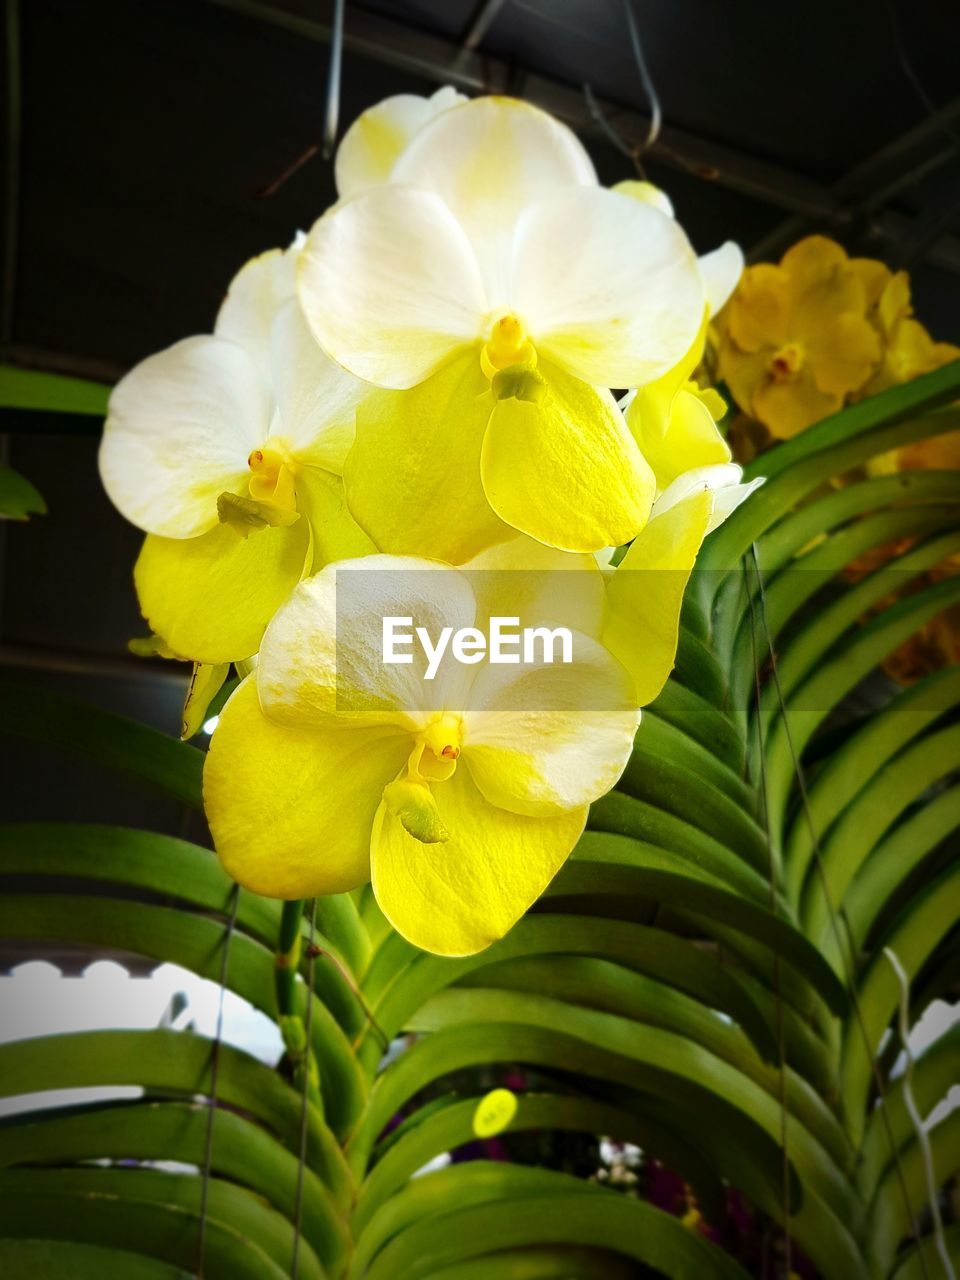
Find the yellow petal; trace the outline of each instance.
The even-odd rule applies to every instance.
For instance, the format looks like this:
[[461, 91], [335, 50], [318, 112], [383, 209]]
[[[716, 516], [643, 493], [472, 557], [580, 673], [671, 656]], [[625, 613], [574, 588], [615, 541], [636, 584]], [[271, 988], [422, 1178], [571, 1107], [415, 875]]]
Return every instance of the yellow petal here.
[[503, 520], [540, 541], [563, 550], [586, 552], [624, 543], [637, 534], [648, 517], [656, 483], [609, 392], [592, 387], [542, 359], [537, 369], [545, 382], [545, 395], [537, 402], [509, 396], [496, 402], [483, 442], [481, 468], [484, 489], [491, 506]]
[[413, 944], [437, 954], [455, 956], [474, 954], [504, 935], [547, 886], [569, 854], [582, 831], [588, 811], [585, 806], [556, 817], [524, 817], [492, 806], [481, 794], [465, 768], [459, 768], [451, 779], [432, 787], [441, 820], [450, 837], [445, 842], [425, 845], [408, 834], [383, 803], [377, 813], [371, 845], [372, 880], [378, 903], [393, 926]]
[[912, 313], [909, 275], [903, 270], [889, 276], [879, 300], [878, 309], [879, 318], [884, 332], [889, 335], [893, 333], [898, 323]]
[[647, 425], [634, 400], [627, 412], [627, 420], [645, 458], [654, 471], [658, 490], [664, 489], [680, 474], [691, 469], [730, 461], [731, 452], [706, 404], [694, 392], [684, 389], [678, 392], [673, 401], [665, 434], [661, 436], [646, 430]]
[[397, 774], [409, 750], [409, 739], [392, 729], [299, 730], [275, 724], [261, 713], [254, 678], [247, 678], [223, 708], [205, 762], [203, 785], [205, 809], [217, 851], [227, 872], [247, 888], [269, 897], [294, 898], [345, 892], [369, 880], [370, 833], [384, 787]]
[[837, 411], [842, 407], [843, 399], [841, 395], [822, 392], [817, 386], [809, 365], [805, 365], [789, 381], [772, 381], [758, 387], [753, 396], [752, 407], [754, 415], [778, 438], [789, 438], [805, 428]]
[[607, 589], [607, 615], [600, 639], [634, 678], [637, 706], [644, 706], [658, 696], [674, 665], [678, 638], [680, 610], [686, 585], [709, 525], [713, 507], [712, 494], [700, 491], [650, 520], [612, 576]]
[[181, 738], [186, 741], [198, 733], [206, 717], [210, 703], [223, 686], [230, 669], [230, 664], [207, 664], [195, 663], [183, 709], [182, 720]]
[[471, 706], [463, 716], [463, 746], [460, 767], [466, 766], [483, 795], [492, 803], [513, 812], [532, 816], [557, 814], [598, 799], [616, 783], [628, 761], [639, 719], [633, 681], [627, 671], [603, 646], [582, 633], [572, 632], [572, 662], [560, 664], [526, 663], [521, 667], [487, 666], [481, 669], [471, 692]]
[[400, 630], [410, 636], [419, 625], [435, 640], [445, 625], [457, 630], [474, 624], [477, 604], [466, 576], [446, 564], [410, 558], [371, 555], [358, 560], [334, 562], [297, 586], [276, 613], [262, 639], [257, 674], [259, 692], [264, 711], [276, 721], [296, 728], [313, 724], [402, 725], [412, 730], [422, 726], [434, 711], [463, 708], [461, 686], [467, 683], [473, 669], [452, 660], [430, 681], [424, 679], [427, 661], [420, 643], [397, 647], [397, 653], [413, 658], [410, 663], [384, 662], [384, 619], [393, 616], [411, 618]]
[[759, 264], [749, 268], [744, 272], [737, 290], [725, 311], [726, 321], [730, 335], [742, 352], [755, 353], [766, 347], [777, 347], [783, 344], [789, 336], [790, 298], [787, 274], [778, 267], [768, 264]]
[[480, 473], [480, 447], [493, 404], [489, 382], [480, 369], [479, 348], [473, 347], [412, 391], [376, 393], [358, 407], [356, 440], [344, 467], [347, 502], [356, 520], [381, 549], [392, 554], [421, 555], [459, 564], [490, 545], [511, 536], [511, 530], [496, 516], [483, 492]]
[[611, 189], [616, 193], [629, 196], [642, 202], [650, 204], [671, 218], [675, 216], [674, 210], [671, 200], [665, 192], [650, 182], [628, 179], [613, 185]]
[[346, 503], [345, 488], [342, 479], [321, 468], [305, 467], [297, 477], [297, 502], [302, 515], [310, 524], [313, 535], [313, 572], [331, 562], [365, 556], [375, 553], [377, 548], [353, 517]]
[[180, 655], [205, 663], [225, 663], [257, 653], [266, 624], [303, 574], [310, 551], [310, 534], [307, 522], [301, 519], [289, 527], [264, 528], [244, 539], [224, 523], [195, 539], [171, 539], [148, 535], [135, 567], [135, 581], [141, 609], [153, 629]]
[[878, 306], [884, 291], [892, 276], [888, 267], [880, 261], [866, 258], [850, 259], [849, 266], [857, 275], [863, 287], [867, 308], [874, 308]]
[[783, 255], [780, 265], [788, 277], [792, 291], [798, 294], [818, 286], [840, 273], [846, 273], [849, 262], [846, 252], [838, 243], [824, 236], [814, 235], [805, 237], [790, 247]]
[[875, 330], [863, 316], [848, 312], [831, 318], [821, 325], [815, 345], [810, 345], [809, 358], [814, 378], [820, 391], [830, 394], [843, 396], [861, 386], [867, 379], [880, 359], [881, 353], [880, 340]]
[[753, 417], [759, 417], [753, 405], [756, 393], [771, 380], [769, 371], [771, 351], [765, 348], [749, 353], [742, 351], [732, 342], [725, 342], [718, 352], [718, 375], [728, 387], [735, 401], [744, 412]]
[[664, 437], [668, 427], [675, 398], [691, 377], [703, 357], [710, 312], [705, 308], [700, 328], [688, 350], [677, 364], [658, 379], [640, 386], [630, 399], [626, 412], [627, 421], [644, 454], [651, 442]]

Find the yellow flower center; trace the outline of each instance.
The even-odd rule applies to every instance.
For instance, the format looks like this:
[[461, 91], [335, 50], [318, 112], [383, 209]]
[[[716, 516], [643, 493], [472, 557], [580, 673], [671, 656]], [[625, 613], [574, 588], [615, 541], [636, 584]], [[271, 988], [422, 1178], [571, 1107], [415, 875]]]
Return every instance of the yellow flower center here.
[[517, 365], [523, 365], [530, 369], [535, 368], [537, 361], [536, 352], [526, 333], [522, 323], [516, 315], [508, 313], [497, 319], [493, 324], [490, 335], [481, 351], [481, 366], [486, 376], [492, 380], [501, 370]]
[[786, 381], [793, 377], [803, 365], [805, 354], [801, 344], [794, 342], [788, 342], [778, 349], [772, 358], [770, 365], [775, 381]]
[[252, 451], [247, 460], [251, 472], [248, 483], [249, 495], [254, 501], [271, 505], [286, 511], [296, 511], [296, 495], [295, 486], [296, 464], [288, 449], [279, 441]]
[[458, 716], [445, 713], [436, 718], [417, 736], [414, 748], [408, 761], [408, 772], [419, 780], [428, 781], [446, 781], [454, 774], [461, 749], [462, 722]]
[[461, 749], [462, 723], [460, 717], [445, 713], [439, 715], [416, 736], [404, 774], [384, 789], [383, 798], [388, 810], [399, 819], [407, 833], [422, 843], [439, 843], [448, 840], [448, 834], [442, 822], [430, 784], [448, 780], [454, 775]]

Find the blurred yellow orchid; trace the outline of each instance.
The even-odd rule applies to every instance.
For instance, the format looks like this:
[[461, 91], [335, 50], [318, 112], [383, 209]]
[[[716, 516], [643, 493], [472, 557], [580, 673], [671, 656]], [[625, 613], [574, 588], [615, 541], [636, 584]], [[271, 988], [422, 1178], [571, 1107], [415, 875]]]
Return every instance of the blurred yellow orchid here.
[[715, 326], [718, 348], [718, 372], [743, 410], [766, 425], [775, 436], [786, 438], [841, 408], [846, 398], [869, 380], [881, 357], [881, 343], [867, 316], [867, 296], [862, 277], [841, 246], [823, 236], [809, 236], [791, 247], [778, 265], [760, 264], [747, 269], [729, 304]]
[[867, 317], [876, 329], [881, 342], [882, 354], [880, 365], [869, 381], [850, 397], [859, 400], [932, 371], [960, 357], [960, 348], [949, 343], [934, 341], [925, 327], [913, 317], [909, 275], [904, 271], [893, 272], [881, 262], [871, 259], [855, 259], [850, 262], [863, 284], [867, 302]]
[[225, 867], [241, 883], [265, 895], [291, 898], [341, 892], [371, 880], [381, 908], [399, 932], [422, 948], [450, 956], [476, 952], [504, 934], [549, 883], [581, 834], [589, 803], [609, 790], [625, 767], [639, 718], [632, 679], [616, 659], [595, 639], [577, 632], [570, 665], [447, 666], [429, 683], [420, 657], [405, 665], [386, 665], [378, 648], [384, 616], [401, 614], [432, 633], [442, 624], [474, 628], [490, 615], [491, 601], [483, 598], [484, 575], [470, 575], [434, 561], [376, 555], [326, 568], [297, 587], [264, 634], [256, 673], [240, 686], [221, 713], [204, 772], [204, 802], [216, 846]]
[[232, 282], [213, 334], [188, 338], [142, 362], [123, 378], [112, 393], [99, 456], [100, 473], [107, 493], [124, 516], [148, 534], [134, 573], [141, 608], [150, 625], [176, 655], [211, 664], [226, 663], [255, 654], [266, 623], [300, 577], [314, 565], [373, 548], [347, 512], [339, 473], [352, 440], [355, 407], [367, 389], [320, 352], [302, 318], [293, 285], [296, 248], [264, 254], [246, 265]]
[[654, 496], [655, 480], [607, 388], [637, 386], [662, 376], [689, 349], [703, 317], [706, 289], [696, 257], [678, 224], [653, 203], [599, 187], [591, 162], [573, 133], [541, 111], [511, 99], [481, 98], [443, 111], [417, 132], [391, 168], [389, 182], [342, 202], [313, 226], [298, 267], [298, 290], [307, 320], [323, 348], [351, 372], [383, 388], [358, 409], [356, 442], [344, 466], [347, 497], [353, 515], [383, 550], [462, 561], [518, 530], [561, 550], [587, 551], [632, 539], [644, 525]]

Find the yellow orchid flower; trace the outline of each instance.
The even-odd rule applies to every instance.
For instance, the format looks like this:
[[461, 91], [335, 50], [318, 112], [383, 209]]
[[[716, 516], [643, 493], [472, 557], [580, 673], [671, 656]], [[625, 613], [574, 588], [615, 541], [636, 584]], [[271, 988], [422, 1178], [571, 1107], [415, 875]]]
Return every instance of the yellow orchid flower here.
[[601, 644], [583, 633], [573, 634], [572, 661], [561, 665], [444, 665], [433, 680], [421, 655], [404, 665], [387, 665], [379, 646], [385, 617], [394, 615], [434, 636], [442, 624], [467, 632], [489, 621], [491, 600], [483, 599], [483, 579], [431, 560], [375, 555], [329, 567], [299, 584], [266, 629], [255, 674], [239, 687], [222, 711], [204, 769], [204, 799], [215, 844], [225, 867], [239, 882], [264, 895], [289, 898], [343, 892], [371, 879], [379, 904], [395, 928], [413, 943], [438, 954], [469, 955], [501, 937], [546, 887], [581, 834], [589, 803], [611, 788], [627, 763], [639, 717], [631, 677]]
[[913, 317], [909, 275], [904, 271], [891, 272], [882, 262], [871, 259], [855, 259], [850, 262], [863, 284], [867, 301], [867, 316], [877, 332], [882, 346], [882, 357], [880, 365], [870, 380], [850, 398], [859, 400], [928, 373], [960, 357], [960, 348], [948, 343], [936, 343], [922, 324]]
[[654, 478], [606, 387], [634, 387], [662, 376], [690, 348], [703, 314], [706, 288], [694, 253], [678, 224], [652, 204], [598, 186], [592, 165], [573, 133], [541, 111], [511, 99], [482, 98], [443, 111], [416, 134], [393, 165], [388, 184], [365, 191], [330, 210], [311, 230], [298, 267], [298, 291], [308, 322], [323, 348], [350, 371], [383, 389], [358, 409], [356, 442], [344, 467], [347, 498], [353, 515], [384, 551], [433, 556], [459, 564], [516, 529], [561, 550], [589, 551], [631, 539], [644, 526], [654, 495]]
[[880, 340], [866, 316], [867, 298], [862, 277], [840, 245], [822, 236], [809, 236], [791, 247], [778, 265], [760, 264], [748, 268], [716, 328], [718, 339], [718, 371], [742, 409], [766, 425], [775, 436], [785, 438], [840, 409], [848, 396], [868, 382], [881, 356]]
[[124, 516], [148, 534], [134, 573], [143, 615], [175, 654], [206, 664], [224, 664], [256, 653], [263, 630], [276, 608], [311, 565], [373, 549], [371, 543], [347, 513], [339, 474], [353, 435], [354, 408], [367, 389], [321, 353], [304, 322], [293, 289], [295, 249], [265, 254], [245, 266], [232, 283], [213, 334], [188, 338], [142, 362], [123, 378], [112, 393], [99, 456], [100, 472], [107, 493]]
[[410, 94], [395, 95], [382, 101], [362, 113], [347, 131], [337, 150], [335, 161], [335, 178], [338, 194], [343, 199], [388, 181], [394, 166], [402, 152], [415, 135], [438, 114], [465, 101], [465, 97], [450, 86], [445, 86], [429, 97]]

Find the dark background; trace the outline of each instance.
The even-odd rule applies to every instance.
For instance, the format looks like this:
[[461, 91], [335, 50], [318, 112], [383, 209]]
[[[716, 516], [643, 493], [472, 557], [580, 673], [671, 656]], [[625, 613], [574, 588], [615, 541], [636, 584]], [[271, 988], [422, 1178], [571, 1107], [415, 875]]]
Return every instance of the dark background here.
[[[303, 0], [7, 0], [2, 358], [11, 362], [111, 382], [140, 358], [192, 332], [209, 329], [231, 274], [248, 258], [305, 230], [334, 198], [331, 163], [314, 157], [271, 196], [259, 195], [322, 136], [331, 4]], [[960, 7], [949, 0], [807, 0], [802, 5], [740, 0], [634, 0], [648, 65], [663, 107], [665, 130], [644, 160], [649, 177], [669, 190], [680, 219], [701, 252], [733, 237], [754, 257], [775, 256], [809, 229], [833, 233], [851, 248], [911, 268], [917, 313], [938, 338], [960, 342], [960, 98], [956, 97]], [[141, 536], [113, 511], [100, 489], [95, 463], [100, 421], [8, 411], [0, 415], [8, 460], [40, 488], [50, 512], [23, 525], [0, 524], [0, 671], [64, 690], [176, 733], [184, 683], [178, 669], [130, 657], [125, 642], [142, 632], [130, 577]], [[610, 125], [630, 144], [647, 136], [648, 105], [631, 49], [622, 0], [347, 0], [340, 133], [362, 109], [395, 92], [427, 93], [450, 82], [467, 92], [510, 92], [539, 102], [577, 127], [607, 183], [634, 173], [592, 117], [581, 86], [588, 79]], [[177, 832], [184, 819], [174, 804], [19, 743], [3, 759], [4, 816], [124, 822]]]

